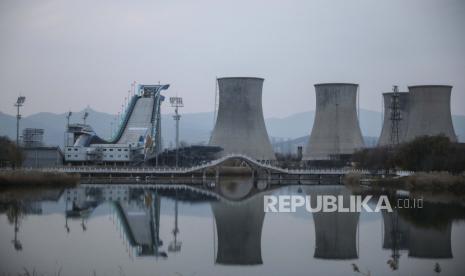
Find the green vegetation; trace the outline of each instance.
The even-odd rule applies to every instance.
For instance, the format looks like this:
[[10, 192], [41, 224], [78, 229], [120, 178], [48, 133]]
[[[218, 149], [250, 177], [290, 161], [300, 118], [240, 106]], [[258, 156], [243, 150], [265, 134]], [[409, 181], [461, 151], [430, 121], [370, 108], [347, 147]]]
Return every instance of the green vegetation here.
[[0, 189], [7, 188], [23, 188], [52, 188], [54, 187], [59, 188], [68, 187], [72, 187], [76, 186], [79, 180], [79, 176], [73, 175], [69, 175], [61, 173], [40, 172], [34, 171], [13, 170], [7, 171], [0, 172]]
[[380, 147], [362, 150], [357, 152], [352, 156], [352, 160], [358, 167], [373, 170], [384, 170], [397, 169], [428, 172], [435, 171], [445, 171], [457, 174], [465, 171], [465, 144], [452, 143], [446, 136], [425, 136], [419, 137], [410, 142], [401, 144], [395, 147]]
[[392, 188], [401, 189], [412, 191], [420, 191], [443, 192], [449, 192], [457, 194], [465, 194], [465, 175], [454, 175], [447, 172], [432, 172], [428, 173], [420, 172], [409, 176], [394, 178], [385, 178], [375, 179], [371, 182], [372, 186], [388, 187]]
[[24, 158], [21, 149], [17, 147], [15, 143], [5, 136], [0, 136], [0, 167], [20, 167]]

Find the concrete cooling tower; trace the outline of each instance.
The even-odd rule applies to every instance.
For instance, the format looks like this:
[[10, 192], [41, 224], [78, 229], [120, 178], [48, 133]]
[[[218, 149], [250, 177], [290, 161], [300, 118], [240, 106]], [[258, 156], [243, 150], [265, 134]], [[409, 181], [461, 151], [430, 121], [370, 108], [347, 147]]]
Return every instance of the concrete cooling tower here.
[[[384, 109], [384, 116], [383, 125], [380, 137], [378, 143], [379, 146], [391, 145], [391, 134], [393, 130], [392, 128], [393, 124], [391, 119], [392, 107], [394, 99], [393, 96], [394, 93], [390, 92], [391, 93], [383, 93]], [[398, 109], [400, 116], [400, 120], [398, 124], [399, 142], [405, 141], [406, 136], [408, 128], [409, 110], [409, 92], [399, 92], [398, 99]]]
[[222, 78], [218, 79], [219, 91], [219, 104], [218, 113], [215, 126], [209, 144], [213, 146], [219, 146], [223, 148], [222, 155], [230, 153], [239, 153], [244, 154], [259, 160], [275, 160], [275, 156], [267, 133], [263, 116], [262, 105], [262, 95], [263, 79], [259, 78], [239, 77], [233, 77], [231, 78]]
[[358, 84], [342, 83], [328, 83], [324, 84], [315, 84], [316, 98], [316, 112], [313, 127], [309, 141], [304, 153], [303, 160], [321, 160], [330, 159], [334, 156], [345, 154], [352, 154], [355, 150], [363, 147], [363, 140], [357, 116], [357, 110], [356, 105]]
[[442, 85], [423, 85], [419, 86], [409, 86], [410, 98], [409, 126], [406, 136], [406, 140], [410, 141], [417, 137], [425, 135], [429, 135], [429, 136], [442, 134], [448, 137], [451, 141], [456, 142], [457, 138], [453, 128], [450, 105], [452, 86]]

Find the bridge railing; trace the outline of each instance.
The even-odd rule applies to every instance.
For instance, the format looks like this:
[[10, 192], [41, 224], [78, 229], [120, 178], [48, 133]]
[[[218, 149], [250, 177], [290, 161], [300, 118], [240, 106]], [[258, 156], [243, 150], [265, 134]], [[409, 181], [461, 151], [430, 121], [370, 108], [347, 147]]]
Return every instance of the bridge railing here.
[[[242, 154], [230, 153], [218, 159], [207, 162], [201, 165], [196, 165], [188, 168], [182, 167], [104, 167], [88, 166], [72, 167], [66, 166], [35, 169], [33, 168], [23, 168], [23, 170], [39, 170], [48, 172], [89, 173], [95, 172], [106, 173], [157, 173], [190, 173], [216, 166], [228, 160], [239, 158], [262, 168], [285, 174], [326, 174], [339, 175], [351, 173], [362, 174], [381, 174], [385, 172], [374, 172], [367, 170], [351, 168], [332, 168], [318, 169], [314, 168], [308, 169], [292, 169], [276, 167], [262, 160], [257, 160], [246, 155]], [[405, 176], [413, 174], [415, 172], [407, 171], [398, 171], [395, 173], [399, 176]]]

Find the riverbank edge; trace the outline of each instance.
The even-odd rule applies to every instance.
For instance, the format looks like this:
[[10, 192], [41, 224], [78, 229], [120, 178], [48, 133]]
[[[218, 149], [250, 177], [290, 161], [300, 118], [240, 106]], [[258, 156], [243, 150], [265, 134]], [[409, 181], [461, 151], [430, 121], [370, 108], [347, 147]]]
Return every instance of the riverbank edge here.
[[0, 189], [7, 188], [65, 188], [74, 187], [79, 184], [80, 176], [76, 174], [69, 174], [57, 172], [26, 171], [20, 170], [11, 170], [9, 171], [0, 171]]
[[448, 172], [418, 172], [411, 175], [398, 177], [380, 177], [364, 180], [362, 175], [356, 174], [349, 174], [343, 177], [343, 183], [346, 185], [359, 185], [362, 183], [374, 188], [388, 188], [406, 190], [412, 192], [418, 191], [439, 192], [446, 192], [460, 194], [465, 194], [465, 174], [461, 174], [455, 175]]

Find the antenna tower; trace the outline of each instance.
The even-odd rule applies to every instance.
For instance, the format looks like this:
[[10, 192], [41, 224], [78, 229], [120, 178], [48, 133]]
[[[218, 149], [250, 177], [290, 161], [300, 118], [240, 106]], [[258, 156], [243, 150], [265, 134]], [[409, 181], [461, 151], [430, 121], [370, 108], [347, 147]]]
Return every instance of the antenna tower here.
[[394, 146], [399, 144], [399, 133], [400, 121], [402, 120], [400, 112], [399, 99], [399, 95], [398, 86], [394, 84], [393, 88], [393, 92], [391, 98], [391, 102], [389, 107], [390, 109], [390, 117], [391, 125], [390, 142], [391, 146]]

